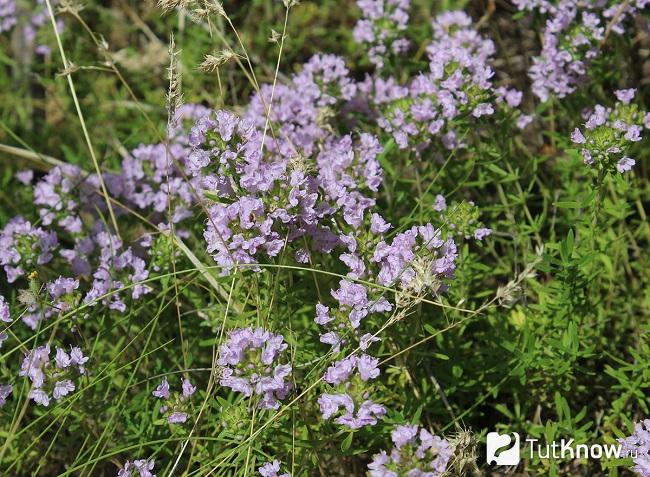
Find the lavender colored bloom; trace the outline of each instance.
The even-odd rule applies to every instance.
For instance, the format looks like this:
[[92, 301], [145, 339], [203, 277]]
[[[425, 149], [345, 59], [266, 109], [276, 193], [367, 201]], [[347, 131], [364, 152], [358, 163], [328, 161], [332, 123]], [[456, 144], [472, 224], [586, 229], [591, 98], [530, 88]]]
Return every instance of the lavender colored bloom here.
[[82, 351], [79, 347], [72, 347], [70, 354], [70, 360], [71, 364], [76, 365], [80, 374], [85, 374], [85, 369], [84, 364], [90, 359], [84, 355]]
[[291, 388], [291, 383], [285, 380], [290, 374], [292, 370], [291, 366], [287, 364], [276, 363], [288, 346], [281, 335], [275, 335], [262, 329], [243, 328], [230, 331], [228, 340], [219, 347], [219, 357], [217, 362], [221, 370], [221, 377], [220, 384], [249, 396], [255, 394], [262, 398], [258, 407], [268, 409], [276, 409], [280, 406], [278, 401], [286, 397]]
[[15, 175], [16, 179], [20, 182], [25, 185], [29, 185], [33, 179], [34, 174], [33, 171], [28, 169], [29, 170], [24, 170], [18, 171]]
[[624, 104], [628, 104], [633, 100], [636, 93], [636, 89], [632, 88], [628, 89], [618, 90], [614, 92], [618, 100]]
[[84, 302], [94, 307], [99, 301], [109, 307], [107, 308], [123, 312], [127, 309], [119, 290], [131, 284], [131, 298], [137, 299], [150, 291], [150, 287], [140, 282], [147, 279], [149, 275], [145, 261], [136, 255], [130, 247], [122, 252], [123, 243], [118, 237], [106, 232], [101, 232], [95, 237], [95, 241], [99, 247], [100, 261], [93, 274], [93, 282], [91, 290], [85, 295]]
[[46, 407], [49, 406], [50, 401], [49, 397], [47, 393], [41, 389], [36, 388], [29, 391], [28, 397], [34, 401], [35, 403]]
[[629, 104], [634, 94], [634, 90], [620, 90], [615, 93], [619, 100], [613, 107], [609, 108], [597, 104], [592, 111], [588, 111], [583, 115], [586, 119], [584, 133], [577, 127], [571, 135], [572, 142], [582, 146], [580, 151], [583, 157], [585, 164], [596, 167], [607, 172], [613, 172], [617, 171], [622, 174], [630, 170], [636, 162], [627, 155], [634, 144], [641, 141], [643, 128], [645, 125], [646, 113], [638, 110], [637, 105]]
[[518, 117], [516, 124], [517, 128], [522, 130], [526, 128], [533, 120], [533, 116], [529, 115], [525, 115], [523, 114]]
[[6, 401], [9, 396], [12, 392], [14, 388], [10, 385], [0, 385], [0, 408], [2, 408], [6, 403]]
[[190, 381], [186, 379], [182, 379], [182, 394], [184, 398], [186, 398], [190, 397], [194, 394], [196, 390], [196, 386], [193, 386]]
[[447, 206], [445, 198], [441, 194], [436, 195], [436, 196], [433, 208], [435, 210], [439, 212], [446, 210]]
[[57, 401], [71, 392], [75, 391], [75, 386], [72, 381], [68, 380], [63, 380], [55, 383], [53, 394], [54, 399]]
[[489, 228], [480, 228], [475, 230], [474, 234], [474, 238], [477, 240], [481, 240], [486, 237], [492, 234], [492, 230]]
[[[367, 393], [363, 393], [364, 399], [358, 407], [348, 392], [352, 388], [363, 386], [365, 382], [379, 377], [378, 359], [365, 355], [358, 357], [354, 356], [338, 361], [328, 368], [323, 378], [325, 382], [340, 387], [344, 387], [346, 392], [337, 394], [324, 393], [319, 397], [318, 402], [324, 419], [328, 419], [337, 414], [342, 407], [344, 412], [335, 419], [336, 423], [355, 429], [368, 425], [375, 425], [378, 419], [384, 416], [386, 411], [384, 407], [366, 399]], [[355, 368], [359, 377], [353, 376]]]
[[586, 140], [584, 136], [578, 128], [575, 128], [571, 135], [571, 139], [573, 143], [579, 144], [583, 144], [587, 141]]
[[289, 473], [278, 475], [280, 471], [280, 462], [277, 460], [273, 460], [272, 462], [268, 462], [259, 467], [258, 471], [262, 477], [291, 477]]
[[618, 171], [622, 174], [626, 172], [631, 170], [635, 164], [635, 160], [628, 157], [622, 157], [617, 163], [616, 167]]
[[7, 323], [11, 323], [13, 321], [10, 315], [10, 310], [9, 305], [4, 297], [0, 295], [0, 321]]
[[145, 460], [147, 459], [143, 459], [130, 462], [128, 460], [118, 472], [117, 477], [157, 477], [151, 472], [156, 464], [153, 459]]
[[0, 265], [3, 265], [9, 283], [13, 283], [16, 279], [37, 266], [46, 264], [52, 260], [54, 250], [58, 245], [56, 234], [44, 230], [38, 227], [33, 227], [31, 223], [20, 217], [14, 217], [0, 232]]
[[354, 40], [358, 43], [368, 46], [368, 56], [371, 62], [379, 69], [383, 68], [385, 60], [389, 54], [402, 54], [409, 48], [409, 42], [401, 36], [407, 27], [409, 18], [408, 13], [410, 6], [410, 0], [357, 0], [357, 5], [361, 9], [362, 17], [355, 26], [353, 32]]
[[162, 378], [164, 379], [162, 381], [152, 393], [153, 396], [163, 399], [168, 399], [170, 395], [170, 389], [169, 384], [166, 378]]
[[392, 439], [395, 446], [389, 454], [383, 451], [373, 457], [373, 461], [368, 466], [370, 477], [402, 476], [417, 476], [438, 477], [446, 473], [447, 467], [454, 451], [448, 441], [437, 436], [432, 435], [424, 429], [420, 429], [418, 425], [400, 425], [395, 427], [391, 434]]
[[181, 424], [186, 422], [189, 416], [187, 413], [183, 412], [174, 412], [169, 415], [167, 419], [169, 424]]
[[633, 456], [633, 460], [635, 465], [633, 469], [636, 473], [644, 477], [650, 477], [650, 420], [646, 419], [635, 424], [634, 434], [623, 439], [617, 439], [621, 446], [621, 454], [624, 456]]

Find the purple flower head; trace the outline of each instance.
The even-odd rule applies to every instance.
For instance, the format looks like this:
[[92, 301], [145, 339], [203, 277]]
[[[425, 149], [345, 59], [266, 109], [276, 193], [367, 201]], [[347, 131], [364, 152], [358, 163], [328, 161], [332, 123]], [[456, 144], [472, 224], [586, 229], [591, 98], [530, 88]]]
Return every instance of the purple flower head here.
[[370, 477], [399, 476], [397, 475], [438, 477], [444, 475], [454, 451], [448, 441], [432, 434], [416, 425], [397, 425], [391, 433], [391, 437], [395, 446], [390, 453], [383, 451], [373, 457], [373, 461], [368, 466]]
[[9, 305], [4, 297], [0, 295], [0, 321], [7, 323], [11, 323], [13, 321], [10, 315], [10, 310]]
[[622, 174], [626, 172], [631, 170], [635, 164], [635, 160], [628, 157], [622, 157], [618, 162], [616, 166], [617, 170]]
[[0, 408], [2, 408], [6, 403], [6, 401], [9, 396], [12, 392], [14, 388], [10, 385], [0, 385]]
[[409, 16], [410, 0], [357, 0], [357, 4], [362, 13], [362, 17], [355, 26], [353, 32], [354, 41], [368, 47], [368, 56], [371, 62], [379, 69], [383, 68], [386, 57], [391, 53], [400, 55], [409, 48], [409, 42], [402, 35], [408, 24]]
[[46, 231], [38, 227], [33, 227], [31, 223], [20, 217], [14, 217], [0, 232], [0, 265], [3, 265], [9, 283], [13, 283], [17, 278], [41, 265], [46, 264], [52, 260], [54, 251], [59, 244], [55, 233]]
[[164, 377], [162, 381], [152, 393], [153, 396], [163, 399], [168, 399], [170, 395], [170, 387], [168, 382], [166, 378], [165, 379]]
[[636, 89], [632, 88], [630, 89], [624, 89], [615, 91], [616, 98], [621, 102], [624, 104], [628, 104], [633, 100], [636, 93]]
[[285, 380], [290, 374], [292, 370], [290, 365], [279, 362], [282, 354], [288, 347], [281, 335], [275, 335], [260, 328], [242, 328], [230, 331], [228, 340], [219, 347], [219, 357], [217, 362], [221, 370], [221, 377], [220, 384], [237, 392], [241, 392], [248, 396], [255, 394], [262, 398], [258, 407], [268, 409], [276, 409], [280, 406], [278, 401], [286, 397], [291, 388], [291, 383]]
[[621, 445], [621, 454], [627, 456], [633, 456], [633, 461], [635, 465], [633, 469], [636, 473], [644, 477], [650, 476], [650, 420], [646, 419], [635, 424], [634, 432], [631, 436], [617, 440]]
[[155, 465], [154, 459], [145, 460], [147, 459], [143, 459], [130, 462], [128, 460], [118, 472], [117, 477], [156, 477], [152, 472]]
[[474, 238], [477, 240], [481, 240], [486, 237], [492, 234], [492, 229], [488, 228], [479, 228], [475, 230], [474, 234]]
[[277, 460], [273, 460], [272, 462], [268, 462], [259, 467], [258, 471], [262, 477], [291, 477], [289, 473], [279, 475], [280, 469], [280, 462]]

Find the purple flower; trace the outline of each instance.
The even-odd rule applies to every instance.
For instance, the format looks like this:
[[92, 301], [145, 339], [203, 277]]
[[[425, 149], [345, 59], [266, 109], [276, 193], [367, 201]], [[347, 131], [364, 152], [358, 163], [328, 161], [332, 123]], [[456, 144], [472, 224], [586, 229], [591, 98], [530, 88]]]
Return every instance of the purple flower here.
[[635, 164], [635, 160], [628, 157], [622, 157], [617, 163], [616, 167], [618, 171], [622, 174], [626, 172], [631, 170]]
[[635, 472], [643, 477], [650, 477], [650, 420], [646, 419], [635, 424], [634, 434], [623, 439], [617, 439], [621, 446], [621, 452], [622, 456], [633, 456], [633, 460], [635, 465], [633, 469]]
[[137, 477], [135, 473], [136, 471], [139, 477], [157, 477], [151, 472], [156, 464], [153, 459], [145, 460], [147, 459], [142, 459], [131, 462], [127, 461], [124, 465], [118, 472], [117, 477]]
[[488, 228], [479, 228], [475, 230], [474, 234], [474, 238], [477, 240], [481, 240], [486, 237], [492, 234], [492, 229]]
[[626, 89], [618, 90], [614, 92], [618, 100], [624, 104], [628, 104], [633, 100], [636, 93], [636, 89], [632, 88], [630, 89]]
[[33, 171], [28, 169], [29, 170], [24, 170], [18, 171], [15, 175], [16, 179], [20, 182], [25, 185], [29, 185], [33, 179], [34, 174]]
[[573, 143], [579, 144], [583, 144], [587, 141], [586, 140], [584, 136], [578, 128], [575, 128], [571, 135], [571, 139]]
[[10, 385], [0, 385], [0, 408], [2, 408], [6, 403], [8, 396], [12, 393], [13, 389], [14, 388]]
[[28, 397], [34, 401], [37, 404], [47, 407], [50, 402], [48, 394], [43, 390], [39, 388], [34, 388], [29, 392]]
[[454, 450], [446, 440], [432, 434], [416, 425], [397, 425], [391, 433], [394, 446], [391, 452], [382, 451], [374, 456], [372, 461], [368, 466], [370, 477], [383, 477], [400, 475], [438, 477], [445, 474]]
[[277, 475], [280, 471], [280, 462], [277, 460], [273, 460], [272, 462], [268, 462], [261, 466], [258, 470], [262, 477], [291, 477], [289, 473], [281, 474], [283, 475]]
[[55, 384], [53, 392], [53, 398], [57, 401], [71, 392], [75, 391], [75, 386], [72, 381], [65, 379], [67, 380], [57, 381]]
[[435, 210], [439, 212], [446, 210], [447, 206], [445, 198], [441, 194], [436, 195], [436, 196], [433, 208]]
[[186, 422], [189, 416], [187, 413], [183, 412], [174, 412], [169, 415], [167, 419], [169, 424], [181, 424]]
[[4, 297], [0, 295], [0, 321], [7, 323], [11, 323], [13, 321], [10, 315], [10, 310], [9, 306]]
[[186, 379], [182, 379], [182, 393], [183, 397], [187, 398], [192, 396], [195, 392], [196, 390], [196, 386], [193, 386], [190, 381]]
[[278, 363], [274, 366], [288, 346], [281, 335], [275, 335], [262, 329], [243, 328], [230, 331], [228, 340], [219, 347], [219, 356], [217, 362], [221, 370], [221, 377], [220, 384], [230, 388], [234, 391], [243, 393], [247, 396], [255, 394], [262, 398], [258, 407], [268, 409], [276, 409], [280, 406], [278, 400], [284, 399], [291, 389], [291, 382], [285, 380], [290, 374], [292, 370], [291, 365]]
[[163, 399], [168, 399], [170, 395], [170, 389], [169, 384], [166, 378], [162, 378], [164, 379], [162, 381], [152, 393], [153, 396]]

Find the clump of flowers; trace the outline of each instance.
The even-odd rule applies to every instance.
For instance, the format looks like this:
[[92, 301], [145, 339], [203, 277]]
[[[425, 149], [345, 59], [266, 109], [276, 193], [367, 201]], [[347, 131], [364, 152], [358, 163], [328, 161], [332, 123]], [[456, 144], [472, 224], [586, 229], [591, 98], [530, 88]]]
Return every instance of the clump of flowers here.
[[416, 425], [397, 425], [390, 435], [395, 446], [388, 455], [385, 450], [375, 455], [372, 462], [368, 466], [370, 477], [383, 477], [388, 476], [401, 477], [418, 476], [437, 477], [442, 475], [446, 472], [447, 466], [454, 452], [453, 448], [448, 441], [437, 436], [430, 434], [427, 430]]
[[28, 376], [32, 385], [29, 396], [35, 403], [45, 406], [49, 406], [51, 396], [57, 402], [76, 389], [72, 378], [77, 374], [85, 375], [85, 364], [89, 358], [84, 355], [80, 348], [72, 347], [69, 354], [63, 349], [57, 347], [55, 356], [53, 361], [50, 360], [50, 348], [49, 344], [34, 349], [24, 358], [19, 376]]
[[0, 263], [3, 267], [10, 284], [26, 273], [30, 272], [38, 265], [46, 264], [52, 260], [54, 251], [58, 245], [56, 233], [33, 226], [30, 222], [19, 216], [11, 219], [0, 233]]
[[12, 29], [16, 25], [17, 21], [17, 15], [16, 0], [0, 0], [0, 33], [8, 31]]
[[642, 128], [650, 126], [648, 115], [639, 110], [638, 106], [631, 102], [635, 94], [635, 89], [615, 91], [618, 100], [612, 109], [598, 104], [585, 117], [584, 129], [575, 128], [571, 135], [571, 141], [581, 147], [581, 151], [585, 164], [597, 167], [599, 171], [624, 173], [630, 170], [635, 164], [635, 160], [627, 156], [632, 145], [642, 140]]
[[60, 276], [56, 279], [47, 283], [45, 287], [47, 294], [47, 300], [42, 300], [36, 294], [28, 301], [25, 313], [21, 317], [22, 321], [32, 330], [36, 330], [40, 321], [70, 310], [74, 308], [79, 302], [79, 295], [76, 291], [79, 286], [79, 280]]
[[533, 81], [532, 92], [544, 102], [552, 96], [562, 98], [573, 92], [586, 77], [590, 64], [601, 54], [601, 44], [605, 39], [607, 26], [613, 33], [621, 34], [625, 31], [624, 23], [630, 17], [646, 6], [648, 0], [640, 0], [628, 2], [579, 2], [575, 0], [561, 0], [556, 4], [543, 0], [518, 0], [514, 2], [520, 10], [538, 11], [549, 14], [546, 24], [542, 41], [543, 46], [540, 56], [535, 58], [528, 74]]
[[208, 217], [204, 234], [210, 252], [226, 274], [236, 264], [257, 263], [262, 253], [269, 257], [278, 256], [285, 242], [290, 243], [304, 237], [312, 238], [315, 251], [329, 252], [340, 242], [329, 226], [322, 224], [338, 213], [351, 227], [358, 227], [366, 210], [376, 202], [363, 193], [368, 190], [376, 192], [381, 181], [381, 168], [376, 158], [382, 150], [374, 136], [363, 133], [355, 143], [351, 136], [327, 138], [314, 162], [296, 157], [283, 157], [273, 153], [265, 154], [261, 133], [248, 121], [225, 111], [219, 111], [213, 116], [202, 118], [190, 135], [195, 148], [189, 159], [189, 169], [197, 178], [209, 201]]
[[164, 400], [164, 404], [160, 407], [160, 412], [167, 415], [167, 420], [169, 424], [182, 424], [186, 422], [189, 417], [188, 411], [188, 400], [196, 392], [196, 386], [193, 386], [189, 380], [183, 378], [181, 385], [182, 392], [171, 394], [168, 379], [164, 378], [162, 381], [152, 393], [153, 396]]
[[357, 4], [362, 13], [362, 17], [355, 26], [353, 32], [354, 41], [368, 47], [368, 57], [375, 66], [381, 70], [384, 66], [384, 62], [390, 54], [400, 55], [406, 52], [409, 46], [409, 42], [403, 35], [408, 25], [409, 17], [410, 0], [357, 0]]
[[91, 290], [85, 295], [84, 302], [94, 307], [98, 300], [104, 303], [111, 309], [122, 311], [126, 310], [126, 306], [118, 290], [130, 285], [131, 298], [137, 299], [151, 290], [147, 285], [140, 283], [148, 277], [149, 273], [144, 260], [136, 255], [130, 247], [122, 252], [123, 243], [119, 238], [107, 232], [99, 232], [96, 237], [96, 241], [99, 248], [99, 262], [93, 274], [94, 279]]
[[319, 54], [310, 58], [299, 73], [293, 76], [288, 84], [262, 85], [260, 93], [253, 96], [243, 119], [254, 125], [261, 134], [265, 147], [285, 158], [302, 158], [312, 156], [317, 150], [317, 142], [327, 137], [331, 129], [329, 122], [344, 102], [352, 99], [356, 92], [356, 85], [349, 76], [349, 71], [343, 58], [330, 54]]
[[635, 466], [633, 470], [642, 477], [650, 477], [650, 420], [646, 419], [635, 424], [634, 434], [623, 439], [617, 439], [621, 446], [621, 454], [624, 456], [632, 456]]
[[254, 330], [250, 327], [230, 331], [228, 340], [219, 347], [219, 355], [217, 363], [220, 367], [221, 376], [220, 384], [248, 396], [255, 395], [261, 398], [257, 407], [267, 409], [278, 409], [280, 400], [286, 397], [291, 389], [291, 382], [286, 381], [292, 370], [291, 364], [282, 364], [281, 357], [288, 346], [281, 335], [275, 335], [260, 328]]
[[328, 368], [323, 378], [325, 382], [333, 386], [335, 390], [342, 391], [337, 393], [324, 393], [317, 399], [324, 419], [331, 419], [333, 415], [340, 414], [333, 420], [337, 423], [353, 429], [357, 429], [367, 425], [375, 425], [379, 419], [385, 415], [386, 411], [385, 407], [370, 400], [366, 382], [379, 377], [378, 359], [364, 354], [359, 357], [354, 356], [338, 361]]
[[268, 462], [261, 466], [258, 470], [262, 477], [291, 477], [290, 473], [279, 474], [280, 470], [280, 462], [277, 460], [273, 460], [272, 462]]
[[55, 223], [71, 234], [79, 234], [82, 229], [82, 223], [78, 214], [80, 206], [79, 201], [80, 189], [85, 186], [83, 173], [78, 167], [66, 164], [53, 168], [34, 188], [34, 203], [40, 206], [39, 211], [43, 226]]
[[117, 477], [136, 477], [137, 474], [140, 477], [156, 477], [156, 475], [152, 473], [152, 471], [155, 465], [155, 461], [152, 459], [140, 459], [132, 462], [128, 460], [124, 465], [118, 472]]
[[521, 100], [521, 94], [515, 90], [500, 89], [494, 92], [491, 80], [494, 73], [489, 64], [495, 51], [493, 41], [483, 37], [471, 28], [472, 19], [462, 11], [442, 13], [434, 19], [433, 26], [434, 34], [433, 41], [427, 48], [429, 60], [429, 71], [419, 74], [406, 86], [400, 86], [395, 80], [367, 79], [359, 88], [367, 97], [370, 103], [378, 112], [378, 125], [392, 136], [400, 149], [411, 149], [419, 154], [431, 144], [433, 138], [438, 137], [447, 150], [462, 146], [463, 124], [481, 117], [493, 115], [498, 106], [512, 108], [518, 106]]

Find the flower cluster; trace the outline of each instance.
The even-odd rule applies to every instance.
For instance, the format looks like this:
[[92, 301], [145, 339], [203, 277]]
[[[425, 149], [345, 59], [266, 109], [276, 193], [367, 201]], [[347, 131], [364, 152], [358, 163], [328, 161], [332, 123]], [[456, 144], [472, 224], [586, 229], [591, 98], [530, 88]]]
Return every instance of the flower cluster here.
[[343, 391], [338, 393], [324, 393], [317, 399], [324, 419], [329, 419], [343, 409], [342, 414], [335, 418], [335, 422], [353, 429], [357, 429], [367, 425], [375, 425], [378, 419], [383, 417], [386, 412], [384, 406], [375, 403], [369, 399], [369, 394], [366, 390], [364, 383], [378, 377], [380, 373], [377, 359], [364, 354], [359, 357], [354, 356], [338, 361], [328, 368], [323, 378], [325, 382], [336, 387], [336, 389]]
[[17, 22], [17, 9], [16, 0], [0, 0], [0, 33], [11, 30], [15, 26]]
[[74, 308], [79, 302], [79, 296], [76, 292], [79, 286], [79, 282], [77, 279], [67, 278], [61, 276], [56, 279], [45, 284], [48, 300], [41, 300], [35, 296], [31, 298], [27, 304], [26, 309], [21, 318], [26, 325], [33, 330], [36, 330], [40, 321], [70, 310]]
[[[24, 22], [20, 22], [20, 31], [25, 44], [31, 46], [35, 45], [36, 39], [38, 34], [41, 29], [47, 27], [50, 21], [49, 14], [45, 0], [34, 0], [31, 11], [25, 12]], [[0, 34], [11, 30], [19, 24], [19, 12], [17, 0], [0, 0]], [[51, 51], [47, 45], [41, 44], [36, 46], [34, 51], [38, 54], [43, 55], [49, 55]], [[63, 29], [63, 22], [57, 21], [57, 29], [60, 33]], [[58, 4], [58, 0], [50, 0], [53, 7]]]
[[646, 419], [635, 424], [635, 431], [633, 435], [622, 439], [617, 439], [621, 446], [621, 454], [625, 456], [633, 456], [635, 466], [633, 470], [642, 477], [650, 477], [650, 420]]
[[192, 131], [191, 140], [195, 148], [189, 158], [189, 170], [195, 177], [211, 203], [204, 236], [210, 252], [226, 273], [236, 264], [257, 263], [261, 253], [273, 258], [279, 254], [285, 242], [290, 243], [304, 237], [311, 238], [315, 251], [328, 252], [341, 242], [328, 225], [322, 224], [339, 213], [345, 222], [355, 228], [361, 224], [365, 211], [375, 203], [364, 191], [376, 191], [381, 181], [381, 168], [376, 158], [382, 150], [374, 136], [364, 133], [355, 142], [350, 135], [339, 138], [329, 137], [324, 140], [323, 147], [313, 162], [294, 157], [286, 157], [275, 153], [263, 154], [266, 150], [262, 142], [263, 134], [250, 122], [223, 110], [200, 120]]
[[13, 282], [23, 275], [34, 270], [36, 266], [46, 264], [52, 260], [54, 251], [58, 245], [57, 235], [53, 232], [34, 226], [28, 221], [19, 216], [11, 219], [0, 232], [0, 263], [3, 267], [9, 283]]
[[352, 99], [356, 92], [356, 85], [351, 79], [344, 60], [339, 56], [328, 54], [319, 54], [314, 56], [305, 64], [300, 72], [292, 77], [288, 84], [262, 85], [260, 93], [253, 96], [246, 112], [244, 119], [262, 133], [259, 139], [268, 150], [285, 158], [293, 159], [312, 156], [317, 150], [317, 142], [328, 136], [330, 128], [329, 121], [344, 102]]
[[149, 287], [141, 282], [147, 278], [149, 273], [144, 260], [136, 255], [130, 247], [122, 252], [123, 242], [115, 236], [106, 232], [99, 232], [96, 237], [96, 243], [99, 248], [99, 262], [93, 274], [94, 279], [91, 289], [86, 295], [83, 301], [93, 307], [99, 300], [112, 309], [125, 312], [126, 306], [120, 295], [119, 291], [131, 283], [130, 292], [132, 299], [137, 299], [150, 291]]
[[353, 32], [354, 41], [368, 47], [368, 56], [371, 62], [379, 69], [383, 68], [386, 57], [390, 54], [400, 55], [406, 52], [409, 46], [409, 41], [403, 36], [408, 24], [409, 16], [410, 0], [357, 0], [357, 4], [362, 13], [362, 17], [355, 26]]
[[448, 441], [437, 436], [430, 434], [427, 430], [416, 425], [397, 425], [390, 435], [395, 446], [389, 454], [383, 451], [374, 456], [373, 460], [368, 466], [370, 477], [397, 477], [408, 476], [437, 477], [445, 474], [448, 463], [453, 454], [453, 448]]
[[[462, 146], [463, 123], [494, 114], [498, 106], [511, 109], [517, 107], [521, 100], [521, 93], [503, 87], [495, 91], [491, 79], [494, 73], [489, 64], [495, 51], [493, 42], [477, 33], [471, 26], [473, 20], [463, 12], [455, 11], [441, 14], [433, 20], [434, 40], [427, 48], [429, 59], [429, 70], [414, 77], [408, 85], [401, 87], [394, 79], [368, 78], [359, 86], [359, 90], [365, 95], [372, 108], [378, 111], [378, 125], [392, 136], [400, 149], [411, 149], [419, 154], [432, 143], [433, 138], [438, 137], [446, 148], [453, 149]], [[524, 127], [530, 119], [522, 115], [518, 120], [518, 125]]]
[[262, 329], [242, 328], [230, 332], [228, 339], [219, 349], [219, 355], [217, 363], [220, 367], [221, 376], [220, 384], [230, 388], [234, 391], [241, 392], [246, 396], [256, 395], [260, 397], [259, 408], [276, 409], [280, 406], [278, 401], [286, 397], [292, 386], [290, 382], [285, 380], [290, 374], [292, 370], [291, 364], [281, 364], [280, 359], [283, 352], [288, 346], [281, 335], [275, 335]]
[[184, 424], [190, 416], [187, 412], [188, 406], [187, 400], [196, 392], [196, 386], [193, 386], [189, 380], [183, 378], [181, 384], [182, 392], [177, 394], [172, 398], [169, 383], [164, 377], [162, 381], [152, 393], [153, 396], [165, 400], [165, 404], [160, 408], [160, 412], [167, 415], [167, 421], [171, 424]]
[[620, 173], [624, 173], [630, 170], [635, 164], [635, 160], [627, 156], [632, 145], [637, 142], [641, 141], [643, 127], [650, 128], [650, 115], [639, 110], [638, 106], [632, 103], [635, 93], [634, 89], [615, 91], [618, 100], [612, 109], [598, 104], [585, 115], [584, 129], [575, 128], [571, 135], [571, 141], [581, 147], [581, 151], [585, 164], [596, 167], [600, 170], [610, 172], [616, 170]]
[[587, 74], [589, 65], [600, 55], [601, 45], [605, 38], [608, 25], [612, 33], [623, 34], [625, 21], [639, 10], [645, 8], [648, 0], [640, 0], [622, 3], [618, 2], [580, 2], [576, 0], [560, 0], [557, 5], [545, 0], [518, 0], [514, 2], [520, 10], [539, 11], [548, 15], [542, 41], [543, 46], [540, 56], [534, 58], [529, 73], [532, 83], [532, 92], [545, 102], [552, 96], [562, 98], [573, 92]]
[[24, 358], [19, 376], [29, 376], [32, 386], [28, 397], [38, 404], [48, 406], [50, 402], [50, 396], [58, 401], [76, 389], [72, 380], [74, 367], [78, 374], [85, 374], [85, 364], [89, 358], [84, 355], [80, 348], [72, 347], [70, 353], [61, 348], [57, 347], [53, 363], [50, 359], [50, 348], [49, 344], [34, 349]]
[[132, 462], [128, 461], [123, 466], [118, 472], [117, 477], [136, 477], [135, 471], [139, 477], [157, 477], [152, 472], [155, 465], [154, 459], [140, 459]]

